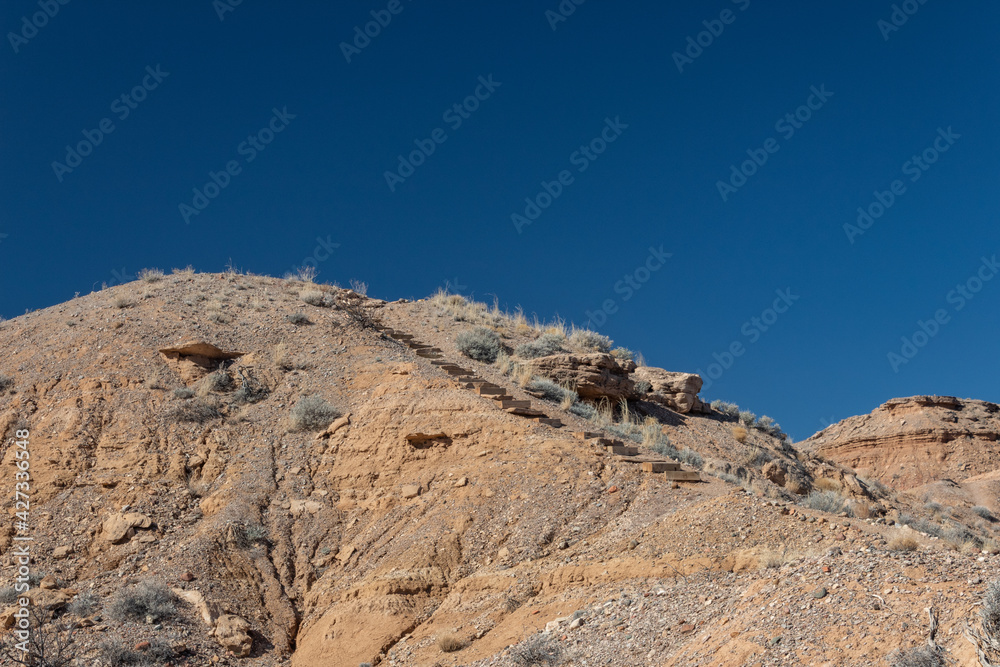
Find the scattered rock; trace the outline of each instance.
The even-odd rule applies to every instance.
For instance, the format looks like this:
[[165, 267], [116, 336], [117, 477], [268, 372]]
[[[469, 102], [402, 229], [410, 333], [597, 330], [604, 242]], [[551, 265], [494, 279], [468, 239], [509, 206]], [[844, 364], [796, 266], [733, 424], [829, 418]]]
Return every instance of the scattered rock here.
[[248, 632], [252, 626], [246, 620], [238, 616], [230, 614], [223, 614], [217, 620], [213, 633], [216, 639], [223, 648], [231, 652], [237, 657], [249, 657], [252, 647], [252, 639]]

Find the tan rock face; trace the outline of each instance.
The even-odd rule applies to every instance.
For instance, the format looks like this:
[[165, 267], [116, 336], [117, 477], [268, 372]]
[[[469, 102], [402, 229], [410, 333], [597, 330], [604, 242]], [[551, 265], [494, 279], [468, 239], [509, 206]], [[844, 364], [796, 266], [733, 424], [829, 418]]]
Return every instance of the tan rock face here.
[[890, 400], [868, 415], [852, 417], [827, 428], [801, 443], [800, 447], [855, 469], [863, 476], [870, 477], [899, 489], [908, 489], [940, 479], [948, 479], [957, 482], [994, 470], [1000, 451], [1000, 406], [988, 402], [937, 396], [916, 396]]
[[661, 368], [649, 367], [640, 367], [635, 370], [632, 377], [636, 382], [645, 381], [651, 384], [651, 391], [642, 397], [648, 400], [654, 401], [683, 414], [691, 412], [700, 402], [697, 396], [702, 386], [702, 379], [696, 374], [667, 371]]
[[231, 614], [222, 614], [216, 621], [214, 632], [215, 638], [223, 648], [231, 652], [238, 657], [249, 657], [252, 647], [252, 639], [248, 633], [251, 627], [245, 619]]
[[628, 373], [635, 366], [630, 361], [625, 367], [610, 354], [592, 353], [590, 354], [557, 354], [531, 360], [530, 365], [533, 373], [552, 380], [557, 383], [576, 387], [577, 392], [581, 398], [594, 400], [606, 397], [613, 401], [634, 396], [634, 383]]
[[236, 359], [244, 354], [239, 352], [227, 352], [209, 343], [198, 341], [191, 341], [180, 345], [161, 349], [159, 351], [168, 364], [180, 377], [186, 384], [190, 384], [216, 369], [221, 361]]
[[152, 519], [140, 513], [127, 513], [125, 514], [114, 514], [107, 517], [104, 521], [101, 534], [104, 539], [114, 544], [123, 543], [135, 535], [134, 528], [146, 529], [152, 527]]

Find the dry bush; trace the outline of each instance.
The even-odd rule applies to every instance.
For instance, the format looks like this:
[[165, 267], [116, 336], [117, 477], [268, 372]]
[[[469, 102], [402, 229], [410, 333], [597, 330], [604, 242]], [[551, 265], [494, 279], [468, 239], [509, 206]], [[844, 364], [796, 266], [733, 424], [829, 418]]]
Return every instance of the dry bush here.
[[887, 658], [891, 667], [945, 667], [945, 661], [939, 652], [933, 648], [921, 646], [903, 650], [898, 650], [889, 655]]
[[159, 281], [164, 277], [164, 273], [162, 270], [155, 268], [146, 268], [138, 271], [137, 277], [144, 282], [151, 283]]
[[302, 301], [310, 305], [321, 307], [327, 305], [325, 301], [325, 296], [323, 292], [319, 290], [304, 290], [299, 292], [299, 296]]
[[197, 393], [201, 396], [207, 396], [213, 392], [225, 392], [233, 389], [233, 381], [229, 374], [223, 370], [218, 370], [207, 375], [199, 382]]
[[287, 371], [299, 368], [299, 365], [295, 362], [287, 344], [283, 343], [279, 343], [272, 349], [272, 360], [277, 368]]
[[502, 346], [499, 336], [492, 330], [482, 327], [477, 327], [457, 334], [455, 341], [456, 346], [461, 353], [470, 358], [487, 363], [494, 363], [502, 350]]
[[871, 507], [867, 503], [859, 501], [852, 501], [848, 508], [849, 515], [855, 518], [864, 519], [869, 519], [872, 515]]
[[845, 511], [846, 507], [846, 503], [843, 497], [837, 491], [814, 491], [801, 501], [802, 505], [810, 509], [826, 512], [833, 514], [839, 514]]
[[132, 302], [124, 295], [117, 295], [112, 301], [112, 305], [116, 308], [120, 309], [124, 309], [132, 306]]
[[0, 374], [0, 392], [5, 391], [13, 387], [15, 383], [14, 379], [6, 375]]
[[911, 552], [916, 551], [919, 546], [915, 539], [903, 533], [896, 533], [889, 541], [887, 547], [890, 551]]
[[441, 635], [437, 641], [438, 648], [443, 652], [449, 653], [458, 651], [464, 648], [465, 644], [457, 635]]
[[169, 619], [177, 613], [176, 596], [165, 586], [158, 583], [146, 581], [129, 588], [118, 590], [112, 598], [107, 610], [107, 616], [112, 620], [117, 622], [136, 621], [146, 621], [148, 617], [154, 620]]
[[743, 443], [747, 440], [748, 433], [747, 429], [740, 426], [732, 427], [732, 435], [738, 442]]
[[200, 400], [190, 400], [185, 402], [171, 410], [169, 416], [176, 421], [180, 422], [195, 423], [202, 423], [221, 416], [221, 414], [215, 406]]
[[291, 417], [292, 429], [300, 431], [313, 431], [325, 428], [333, 421], [341, 416], [340, 412], [318, 395], [303, 396], [291, 410]]
[[770, 549], [761, 553], [758, 561], [760, 569], [775, 569], [780, 567], [785, 561], [785, 553]]
[[828, 478], [819, 478], [814, 481], [814, 487], [818, 490], [822, 491], [841, 492], [841, 485], [835, 480]]
[[578, 329], [574, 328], [567, 339], [569, 344], [575, 349], [585, 352], [595, 352], [608, 353], [611, 349], [613, 342], [610, 338], [593, 331], [585, 329]]
[[555, 637], [545, 633], [539, 633], [531, 636], [522, 642], [511, 647], [509, 654], [513, 664], [517, 667], [534, 667], [540, 665], [552, 666], [561, 664], [564, 660], [564, 650]]
[[562, 345], [566, 339], [556, 334], [542, 334], [539, 338], [533, 341], [519, 345], [515, 349], [515, 355], [521, 358], [530, 359], [552, 355], [564, 351]]
[[172, 269], [172, 274], [179, 275], [189, 277], [194, 275], [195, 273], [193, 266], [189, 265], [182, 269], [176, 268]]
[[311, 322], [305, 314], [301, 313], [293, 313], [285, 317], [286, 321], [294, 325], [298, 326], [311, 324]]

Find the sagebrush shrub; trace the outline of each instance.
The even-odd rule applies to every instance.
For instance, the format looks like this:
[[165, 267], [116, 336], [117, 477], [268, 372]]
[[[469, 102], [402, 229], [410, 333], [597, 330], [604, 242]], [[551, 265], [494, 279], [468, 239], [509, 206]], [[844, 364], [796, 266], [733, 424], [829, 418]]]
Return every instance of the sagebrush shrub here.
[[539, 633], [532, 636], [522, 642], [511, 647], [509, 653], [511, 661], [518, 667], [533, 667], [539, 665], [559, 665], [563, 660], [564, 655], [562, 647], [552, 635], [544, 633]]
[[535, 376], [528, 384], [525, 388], [529, 391], [541, 394], [542, 399], [560, 403], [568, 397], [575, 397], [576, 393], [569, 389], [563, 387], [550, 380]]
[[982, 623], [982, 627], [987, 636], [997, 641], [1000, 641], [1000, 579], [990, 583], [984, 596], [980, 610], [980, 616]]
[[197, 423], [202, 423], [221, 416], [221, 414], [215, 406], [200, 400], [186, 401], [172, 410], [170, 416], [175, 420], [180, 422]]
[[522, 358], [529, 359], [547, 356], [558, 353], [563, 351], [562, 343], [566, 340], [563, 336], [556, 334], [542, 334], [538, 339], [519, 345], [515, 349], [515, 355]]
[[285, 319], [292, 324], [297, 325], [305, 325], [311, 323], [307, 316], [302, 313], [292, 313], [294, 314], [287, 315]]
[[317, 290], [304, 290], [299, 293], [299, 296], [302, 301], [310, 305], [321, 307], [327, 305], [325, 299], [324, 292]]
[[467, 357], [492, 364], [502, 350], [502, 346], [499, 336], [492, 330], [482, 327], [476, 328], [459, 333], [455, 340], [458, 350]]
[[814, 491], [801, 501], [802, 505], [810, 509], [827, 512], [834, 514], [838, 514], [846, 510], [846, 503], [843, 497], [838, 493], [834, 491]]
[[645, 380], [641, 380], [635, 383], [635, 391], [640, 395], [648, 393], [652, 391], [652, 387], [651, 383]]
[[117, 622], [134, 621], [143, 621], [148, 617], [157, 620], [167, 619], [175, 615], [177, 610], [175, 596], [167, 587], [161, 584], [147, 581], [125, 589], [121, 589], [113, 595], [107, 611], [108, 617]]
[[945, 667], [946, 663], [940, 653], [932, 648], [923, 646], [902, 650], [898, 650], [887, 656], [891, 667]]
[[138, 271], [137, 277], [143, 281], [149, 283], [160, 281], [164, 276], [164, 272], [162, 270], [154, 268], [148, 268]]
[[748, 410], [744, 410], [740, 411], [738, 416], [740, 423], [747, 427], [753, 427], [756, 422], [757, 417], [756, 414]]
[[987, 521], [995, 521], [995, 517], [990, 509], [984, 506], [972, 506], [971, 511]]
[[580, 402], [575, 402], [568, 410], [569, 412], [586, 419], [593, 419], [597, 417], [597, 411], [593, 406], [588, 403]]
[[610, 351], [612, 346], [613, 342], [610, 338], [593, 331], [585, 329], [573, 329], [568, 339], [571, 346], [580, 350], [606, 353]]
[[627, 348], [623, 347], [617, 347], [612, 350], [611, 353], [615, 358], [624, 361], [634, 361], [635, 357], [635, 353], [631, 350]]
[[112, 667], [151, 667], [161, 665], [175, 656], [173, 649], [169, 644], [158, 639], [149, 639], [149, 647], [141, 651], [128, 646], [118, 639], [110, 639], [102, 642], [99, 646], [99, 650], [104, 663]]
[[718, 400], [713, 400], [710, 405], [713, 410], [728, 418], [735, 418], [739, 416], [740, 411], [738, 405], [729, 402]]
[[300, 398], [291, 411], [291, 418], [293, 429], [301, 431], [310, 431], [326, 428], [333, 421], [341, 416], [340, 412], [318, 395], [311, 395]]
[[184, 387], [182, 388], [178, 388], [173, 390], [173, 397], [180, 399], [186, 399], [191, 398], [195, 396], [195, 392], [188, 388]]

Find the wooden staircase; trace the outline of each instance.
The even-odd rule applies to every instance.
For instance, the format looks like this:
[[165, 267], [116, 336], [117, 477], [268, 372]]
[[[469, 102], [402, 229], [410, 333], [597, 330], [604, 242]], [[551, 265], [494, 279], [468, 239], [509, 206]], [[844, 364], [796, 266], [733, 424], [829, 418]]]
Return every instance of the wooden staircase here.
[[699, 472], [682, 470], [680, 463], [650, 455], [640, 455], [638, 447], [627, 446], [620, 440], [604, 437], [601, 433], [582, 431], [573, 432], [573, 436], [587, 443], [605, 449], [608, 453], [621, 457], [621, 462], [639, 464], [643, 472], [659, 474], [664, 480], [671, 481], [701, 482]]
[[[409, 347], [417, 357], [426, 359], [461, 385], [482, 397], [492, 399], [499, 410], [559, 429], [564, 425], [559, 419], [549, 417], [545, 412], [533, 408], [530, 400], [519, 400], [508, 394], [505, 388], [477, 376], [473, 371], [447, 361], [439, 348], [421, 343], [408, 333], [383, 326], [375, 326], [377, 330]], [[610, 454], [621, 457], [622, 462], [640, 464], [643, 472], [661, 475], [668, 481], [701, 481], [698, 471], [686, 471], [681, 469], [680, 463], [648, 455], [640, 455], [638, 447], [627, 445], [620, 440], [608, 438], [597, 432], [582, 431], [572, 433], [578, 439], [603, 449]]]
[[561, 428], [564, 424], [558, 419], [549, 417], [545, 412], [533, 408], [529, 400], [517, 400], [514, 396], [508, 395], [505, 388], [479, 377], [472, 371], [447, 361], [439, 348], [418, 342], [410, 334], [384, 326], [376, 326], [377, 330], [412, 349], [417, 357], [426, 359], [457, 381], [460, 385], [482, 397], [492, 399], [498, 408], [510, 414], [522, 417], [555, 428]]

